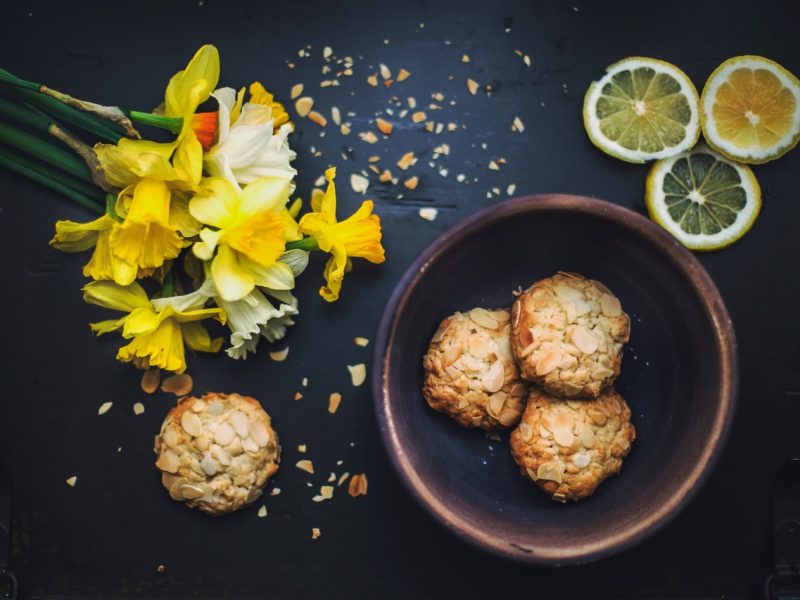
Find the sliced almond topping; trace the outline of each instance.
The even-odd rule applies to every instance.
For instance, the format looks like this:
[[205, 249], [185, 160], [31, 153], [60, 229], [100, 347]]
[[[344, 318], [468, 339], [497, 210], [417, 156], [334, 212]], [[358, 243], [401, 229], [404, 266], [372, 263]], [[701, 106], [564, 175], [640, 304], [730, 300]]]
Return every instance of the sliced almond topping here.
[[592, 372], [592, 378], [597, 381], [602, 381], [613, 376], [614, 374], [613, 370], [602, 367], [596, 367]]
[[604, 294], [600, 296], [599, 300], [602, 312], [607, 316], [614, 318], [621, 315], [621, 303], [617, 298], [608, 294]]
[[482, 308], [474, 308], [469, 313], [469, 317], [474, 323], [491, 330], [497, 330], [500, 324], [498, 322], [488, 311]]
[[188, 394], [192, 391], [193, 385], [193, 380], [191, 376], [185, 373], [171, 376], [164, 380], [161, 385], [161, 390], [167, 393], [171, 393], [177, 396], [183, 396]]
[[357, 345], [361, 347], [367, 347], [369, 343], [369, 339], [368, 339], [364, 337], [357, 337], [353, 340], [356, 345]]
[[528, 476], [532, 481], [536, 481], [538, 480], [538, 476], [536, 472], [532, 469], [530, 467], [526, 467], [525, 469]]
[[382, 78], [385, 80], [387, 80], [391, 78], [391, 72], [389, 68], [384, 64], [381, 63], [379, 66], [379, 70]]
[[133, 406], [133, 411], [136, 416], [140, 415], [144, 413], [145, 409], [144, 405], [140, 402], [136, 402]]
[[418, 185], [419, 181], [419, 177], [418, 176], [414, 176], [404, 181], [404, 185], [407, 189], [414, 190]]
[[159, 456], [155, 464], [161, 470], [168, 473], [177, 473], [180, 463], [178, 456], [171, 450], [167, 450]]
[[434, 221], [438, 215], [438, 211], [436, 208], [428, 207], [424, 207], [419, 209], [418, 213], [421, 218], [428, 221]]
[[560, 299], [566, 302], [576, 302], [580, 300], [584, 300], [584, 296], [582, 292], [570, 286], [563, 284], [558, 284], [553, 287], [553, 290]]
[[321, 536], [321, 532], [319, 528], [314, 527], [313, 529], [312, 527], [312, 540], [316, 540], [317, 539]]
[[577, 316], [576, 303], [574, 302], [566, 302], [564, 305], [566, 315], [567, 323], [571, 324], [575, 321]]
[[552, 350], [546, 353], [536, 362], [536, 374], [542, 376], [546, 375], [554, 370], [558, 366], [562, 359], [561, 353], [556, 350]]
[[268, 353], [271, 359], [276, 362], [283, 362], [287, 358], [289, 351], [289, 346], [281, 350]]
[[598, 338], [583, 326], [575, 326], [572, 330], [571, 339], [575, 346], [583, 353], [589, 355], [597, 351], [599, 345]]
[[346, 124], [342, 124], [340, 128], [340, 131], [342, 135], [349, 135], [351, 131], [350, 127]]
[[337, 486], [341, 486], [348, 478], [351, 474], [348, 472], [344, 472], [339, 478], [337, 484]]
[[331, 118], [335, 125], [339, 126], [340, 124], [341, 126], [341, 115], [340, 111], [338, 107], [335, 106], [331, 108]]
[[350, 183], [352, 188], [354, 192], [362, 194], [366, 192], [369, 186], [369, 180], [361, 175], [357, 173], [353, 173], [350, 177]]
[[533, 437], [533, 432], [531, 428], [528, 424], [523, 422], [519, 426], [519, 431], [523, 441], [528, 442]]
[[419, 123], [425, 121], [427, 117], [425, 112], [421, 111], [417, 111], [412, 114], [412, 122], [417, 123]]
[[581, 453], [577, 453], [572, 457], [572, 461], [575, 466], [581, 469], [585, 468], [590, 464], [591, 460], [588, 454]]
[[397, 162], [397, 166], [402, 170], [405, 170], [417, 162], [413, 152], [408, 152], [401, 157], [401, 159]]
[[553, 461], [551, 462], [547, 462], [540, 465], [537, 470], [537, 475], [538, 479], [550, 480], [560, 484], [562, 483], [563, 473], [561, 466], [557, 462]]
[[376, 125], [379, 131], [385, 135], [390, 135], [393, 129], [393, 125], [388, 121], [382, 118], [376, 118]]
[[310, 474], [314, 474], [314, 470], [312, 461], [305, 459], [307, 460], [301, 460], [296, 463], [296, 467]]
[[504, 380], [504, 367], [502, 362], [498, 360], [494, 362], [482, 379], [481, 383], [483, 387], [487, 392], [491, 393], [499, 391], [502, 387]]
[[582, 444], [584, 446], [587, 448], [591, 448], [595, 446], [596, 438], [592, 429], [588, 424], [584, 424], [580, 431], [579, 437]]
[[455, 344], [448, 347], [445, 351], [442, 358], [442, 363], [444, 367], [452, 365], [461, 356], [462, 350], [460, 345]]
[[347, 367], [350, 373], [353, 386], [357, 387], [363, 384], [366, 378], [367, 373], [365, 364], [362, 363], [354, 365], [348, 365]]
[[299, 83], [292, 86], [290, 94], [291, 99], [294, 100], [298, 98], [302, 94], [304, 87], [303, 83]]
[[520, 133], [524, 132], [525, 128], [523, 123], [519, 117], [517, 116], [516, 115], [512, 124], [512, 130], [517, 132]]
[[190, 484], [183, 484], [180, 488], [181, 495], [186, 499], [194, 499], [202, 497], [204, 494], [204, 490], [198, 486]]
[[[514, 424], [518, 419], [520, 415], [519, 411], [510, 407], [506, 406], [497, 418], [500, 424], [505, 427], [508, 427]], [[497, 440], [498, 442], [501, 438], [498, 435]]]
[[300, 117], [304, 117], [308, 116], [312, 109], [314, 104], [313, 98], [305, 96], [298, 99], [295, 103], [295, 109], [297, 113]]
[[370, 86], [375, 87], [378, 85], [377, 74], [373, 73], [367, 77], [367, 82]]
[[379, 181], [382, 183], [386, 183], [391, 181], [392, 180], [392, 176], [391, 172], [387, 169], [382, 172], [379, 177]]
[[573, 444], [574, 440], [574, 436], [570, 429], [562, 428], [557, 428], [553, 433], [553, 437], [556, 442], [560, 445], [565, 447], [569, 447]]
[[595, 407], [590, 407], [586, 410], [588, 415], [596, 425], [600, 426], [604, 426], [607, 421], [607, 417], [605, 413]]
[[379, 141], [378, 137], [371, 131], [366, 132], [358, 133], [361, 140], [367, 143], [373, 144]]
[[262, 505], [258, 510], [257, 515], [259, 518], [263, 518], [267, 516], [267, 510], [265, 505]]
[[397, 75], [396, 80], [397, 82], [401, 82], [407, 79], [411, 74], [410, 72], [403, 68], [401, 68]]
[[161, 374], [160, 369], [156, 368], [146, 370], [143, 374], [141, 382], [141, 386], [142, 390], [149, 394], [153, 394], [158, 388], [160, 382]]
[[528, 387], [527, 384], [521, 383], [517, 383], [512, 386], [511, 395], [515, 397], [521, 397], [526, 395], [528, 391]]
[[465, 399], [467, 398], [460, 397], [459, 400], [457, 407], [460, 411], [461, 410], [465, 408], [469, 405], [469, 402]]
[[332, 414], [336, 413], [341, 401], [342, 397], [340, 393], [333, 393], [329, 395], [329, 401], [328, 412]]
[[475, 81], [472, 79], [468, 78], [466, 83], [470, 94], [474, 96], [477, 92], [479, 88], [479, 84]]
[[68, 486], [73, 487], [76, 485], [77, 480], [77, 476], [72, 476], [68, 478], [67, 477], [66, 482]]
[[327, 119], [323, 115], [316, 111], [311, 111], [308, 115], [308, 119], [312, 121], [321, 127], [325, 127], [327, 123]]
[[198, 415], [192, 412], [186, 412], [181, 415], [181, 424], [184, 430], [190, 435], [194, 437], [199, 437], [202, 435], [203, 431], [202, 421]]
[[505, 404], [507, 396], [504, 392], [498, 391], [489, 397], [488, 407], [488, 411], [491, 416], [498, 416], [501, 412]]
[[236, 433], [233, 427], [232, 427], [226, 423], [224, 423], [218, 427], [214, 434], [214, 438], [217, 443], [222, 446], [226, 446], [232, 442], [236, 436]]
[[353, 475], [349, 482], [348, 493], [354, 498], [361, 495], [367, 495], [368, 487], [368, 481], [366, 475], [362, 473]]
[[104, 403], [98, 408], [98, 412], [96, 413], [99, 415], [103, 415], [107, 413], [112, 407], [114, 403], [109, 401]]

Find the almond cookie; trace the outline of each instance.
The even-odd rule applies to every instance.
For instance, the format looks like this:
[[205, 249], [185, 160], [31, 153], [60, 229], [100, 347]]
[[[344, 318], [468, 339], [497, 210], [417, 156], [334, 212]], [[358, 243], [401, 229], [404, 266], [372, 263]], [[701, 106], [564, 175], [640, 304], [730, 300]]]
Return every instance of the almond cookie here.
[[630, 320], [613, 293], [601, 283], [573, 273], [559, 273], [554, 276], [535, 283], [518, 297], [512, 308], [511, 347], [524, 378], [537, 384], [557, 397], [596, 398], [602, 389], [612, 384], [620, 372], [623, 345], [629, 340]]
[[510, 435], [510, 445], [513, 456], [523, 475], [535, 483], [557, 501], [578, 500], [591, 495], [604, 479], [619, 472], [624, 458], [628, 453], [636, 436], [635, 428], [630, 421], [631, 411], [624, 399], [610, 387], [597, 398], [590, 400], [564, 400], [555, 398], [532, 386], [526, 409], [518, 426]]
[[156, 466], [162, 473], [162, 483], [174, 500], [184, 502], [189, 506], [213, 515], [227, 514], [253, 502], [260, 497], [267, 480], [279, 470], [280, 446], [270, 418], [256, 399], [236, 394], [207, 393], [201, 398], [185, 397], [167, 414], [160, 432], [155, 438]]
[[491, 310], [476, 308], [466, 313], [458, 312], [444, 319], [435, 333], [423, 360], [425, 374], [423, 395], [432, 408], [451, 417], [464, 427], [477, 427], [487, 430], [512, 427], [520, 419], [528, 389], [527, 383], [520, 379], [518, 367], [513, 359], [509, 343], [510, 315], [508, 310]]

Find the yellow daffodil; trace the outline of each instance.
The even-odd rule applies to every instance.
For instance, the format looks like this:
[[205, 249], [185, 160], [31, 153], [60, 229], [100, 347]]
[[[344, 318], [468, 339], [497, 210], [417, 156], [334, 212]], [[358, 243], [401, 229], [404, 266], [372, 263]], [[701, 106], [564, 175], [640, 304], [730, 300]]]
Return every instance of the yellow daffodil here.
[[136, 282], [124, 287], [110, 281], [97, 281], [89, 284], [83, 288], [85, 302], [126, 313], [121, 319], [109, 320], [91, 324], [92, 330], [99, 335], [122, 329], [122, 337], [132, 341], [118, 350], [117, 359], [122, 362], [131, 362], [143, 369], [154, 367], [178, 373], [184, 372], [186, 368], [184, 344], [194, 351], [215, 352], [221, 350], [222, 338], [212, 340], [207, 330], [198, 322], [208, 318], [214, 318], [225, 323], [225, 312], [218, 308], [201, 308], [207, 299], [203, 295], [195, 294], [166, 298], [151, 301], [144, 290]]
[[350, 268], [350, 258], [361, 257], [373, 263], [382, 263], [385, 259], [384, 249], [381, 244], [382, 234], [379, 216], [372, 214], [373, 204], [371, 200], [364, 201], [361, 206], [353, 215], [341, 222], [337, 222], [336, 217], [335, 168], [329, 168], [325, 174], [328, 184], [325, 194], [312, 198], [312, 212], [303, 216], [299, 223], [300, 232], [313, 237], [320, 249], [331, 254], [324, 272], [327, 285], [320, 288], [320, 294], [326, 301], [331, 302], [338, 299], [344, 275]]
[[276, 133], [284, 124], [288, 124], [293, 127], [292, 123], [290, 122], [289, 115], [282, 104], [274, 100], [273, 94], [269, 93], [260, 82], [254, 82], [249, 86], [250, 99], [250, 103], [266, 106], [270, 108], [270, 117], [273, 122], [273, 128]]
[[208, 178], [189, 204], [189, 211], [194, 218], [207, 226], [200, 231], [200, 241], [193, 245], [193, 253], [202, 260], [211, 262], [210, 273], [219, 294], [226, 301], [240, 300], [249, 294], [256, 285], [284, 290], [289, 281], [293, 287], [293, 277], [290, 267], [277, 260], [284, 252], [286, 241], [301, 238], [296, 224], [285, 206], [289, 197], [290, 182], [284, 178], [260, 178], [242, 189], [224, 178]]
[[[201, 47], [186, 67], [171, 78], [166, 89], [163, 116], [182, 119], [182, 127], [174, 142], [162, 143], [144, 140], [121, 139], [117, 146], [98, 144], [94, 149], [106, 177], [110, 184], [121, 187], [134, 183], [136, 178], [147, 177], [179, 182], [191, 189], [198, 184], [202, 175], [202, 146], [195, 129], [196, 125], [195, 112], [200, 104], [209, 98], [219, 79], [219, 54], [214, 46], [206, 45]], [[208, 124], [200, 118], [202, 129]]]
[[144, 269], [160, 267], [166, 259], [176, 258], [182, 247], [182, 240], [170, 222], [170, 205], [171, 191], [165, 182], [154, 179], [143, 179], [130, 190], [122, 191], [121, 196], [130, 194], [131, 198], [127, 214], [123, 223], [111, 231], [109, 241], [112, 252], [117, 257], [127, 263]]

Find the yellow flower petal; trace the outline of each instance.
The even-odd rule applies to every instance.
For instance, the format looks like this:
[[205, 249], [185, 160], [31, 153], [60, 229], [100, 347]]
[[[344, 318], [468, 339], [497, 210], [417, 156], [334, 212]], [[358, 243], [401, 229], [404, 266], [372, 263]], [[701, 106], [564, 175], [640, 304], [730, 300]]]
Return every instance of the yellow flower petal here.
[[90, 323], [90, 327], [95, 334], [100, 335], [114, 331], [115, 331], [123, 327], [126, 317], [114, 320], [107, 320], [94, 323]]
[[95, 250], [90, 260], [83, 268], [83, 276], [98, 280], [112, 280], [123, 286], [131, 284], [137, 278], [137, 267], [126, 262], [115, 256], [111, 250], [110, 242], [111, 230], [106, 230], [99, 233]]
[[238, 211], [239, 202], [238, 191], [229, 181], [223, 178], [207, 178], [202, 181], [201, 187], [189, 203], [189, 210], [192, 216], [200, 222], [218, 228], [224, 228], [234, 220]]
[[270, 211], [275, 212], [285, 207], [289, 199], [291, 184], [291, 180], [279, 177], [263, 177], [255, 180], [246, 186], [241, 193], [241, 206], [240, 210], [242, 215], [252, 216], [264, 211]]
[[348, 257], [360, 257], [374, 263], [381, 263], [385, 261], [385, 251], [381, 244], [382, 234], [380, 220], [377, 215], [372, 214], [373, 204], [372, 200], [365, 200], [358, 211], [346, 220], [336, 224], [334, 236], [344, 244], [345, 251]]
[[[217, 49], [211, 45], [205, 45], [198, 50], [185, 69], [174, 75], [169, 82], [165, 95], [165, 115], [171, 117], [185, 117], [187, 112], [193, 114], [198, 104], [205, 101], [216, 86], [219, 78], [219, 55]], [[196, 102], [193, 107], [190, 103]]]
[[178, 373], [184, 372], [186, 368], [184, 347], [181, 325], [170, 319], [165, 319], [155, 330], [150, 333], [134, 337], [130, 343], [118, 350], [117, 359], [123, 362], [133, 362], [141, 368], [146, 367], [154, 367]]
[[283, 262], [276, 262], [268, 266], [262, 266], [244, 257], [240, 258], [240, 266], [252, 275], [256, 285], [274, 290], [289, 290], [294, 288], [294, 275], [290, 266]]
[[104, 215], [93, 221], [86, 223], [78, 223], [70, 221], [57, 221], [55, 226], [56, 232], [54, 238], [50, 241], [50, 245], [60, 250], [68, 252], [79, 252], [84, 251], [92, 247], [96, 244], [100, 233], [111, 228], [114, 222], [108, 215]]
[[175, 321], [184, 324], [204, 320], [208, 318], [215, 318], [223, 324], [226, 322], [226, 316], [224, 311], [220, 308], [208, 308], [204, 309], [196, 309], [184, 311], [177, 311], [171, 316]]
[[189, 210], [189, 199], [185, 194], [179, 193], [173, 193], [170, 203], [169, 212], [169, 222], [171, 227], [176, 230], [185, 238], [189, 238], [198, 235], [202, 227], [199, 221], [192, 216]]
[[260, 104], [271, 107], [273, 123], [273, 128], [276, 132], [282, 124], [289, 123], [289, 116], [282, 104], [274, 100], [274, 96], [266, 90], [260, 82], [253, 82], [249, 88], [251, 103]]
[[223, 341], [221, 337], [216, 338], [212, 340], [207, 330], [199, 323], [190, 323], [182, 325], [182, 333], [184, 341], [189, 348], [195, 351], [214, 353], [218, 352], [221, 348]]
[[285, 249], [285, 240], [283, 236], [285, 222], [279, 215], [268, 212], [263, 212], [225, 230], [219, 241], [231, 247], [261, 265], [267, 266], [275, 262], [283, 253]]
[[122, 286], [110, 281], [94, 281], [83, 287], [85, 302], [103, 307], [128, 313], [138, 308], [145, 308], [150, 307], [150, 301], [144, 290], [138, 283]]
[[239, 264], [239, 257], [235, 251], [226, 245], [221, 245], [211, 264], [211, 271], [212, 277], [221, 297], [227, 301], [234, 301], [242, 299], [254, 289], [255, 283], [253, 276], [248, 272], [242, 269]]
[[343, 251], [334, 246], [333, 252], [327, 263], [323, 274], [326, 281], [326, 285], [320, 288], [319, 293], [326, 301], [331, 302], [338, 300], [345, 272], [347, 271], [348, 261]]

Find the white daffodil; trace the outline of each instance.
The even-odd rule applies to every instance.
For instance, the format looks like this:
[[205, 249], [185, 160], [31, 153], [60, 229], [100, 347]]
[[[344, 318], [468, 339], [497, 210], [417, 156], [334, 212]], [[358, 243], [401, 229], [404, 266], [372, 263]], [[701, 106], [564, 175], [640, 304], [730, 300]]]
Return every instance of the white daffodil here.
[[[251, 102], [241, 104], [241, 99], [232, 88], [220, 88], [211, 94], [219, 104], [217, 141], [204, 156], [204, 169], [212, 176], [223, 177], [242, 186], [262, 177], [283, 177], [291, 181], [298, 173], [290, 164], [297, 154], [289, 147], [288, 136], [293, 131], [292, 124], [286, 123], [274, 132], [273, 109], [267, 105]], [[290, 194], [295, 190], [292, 183]]]

